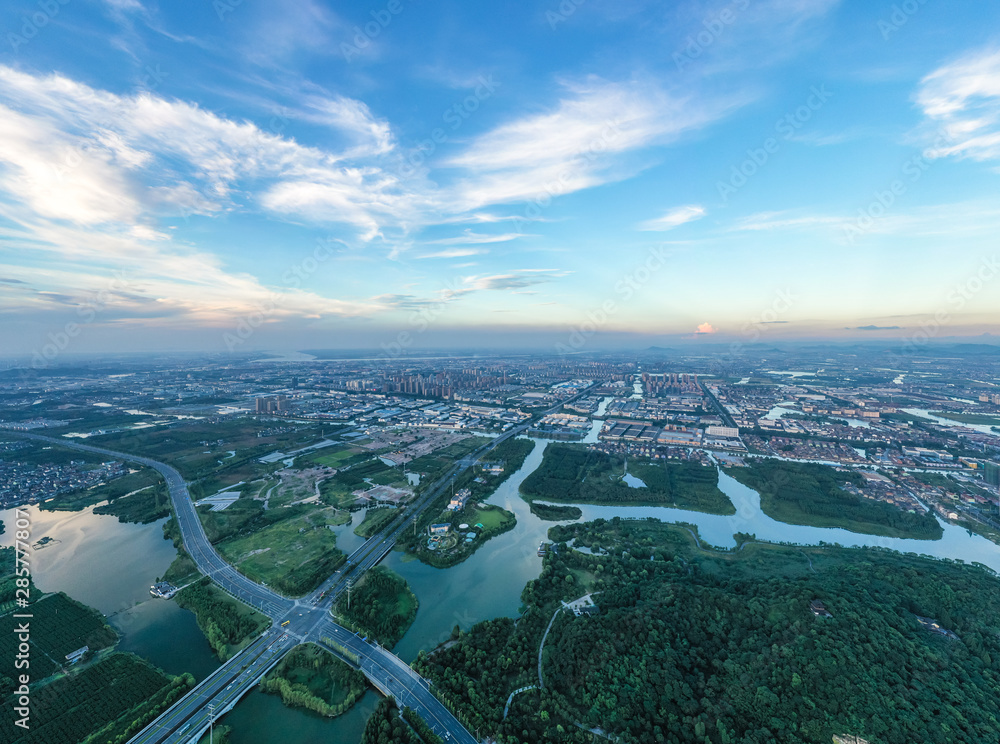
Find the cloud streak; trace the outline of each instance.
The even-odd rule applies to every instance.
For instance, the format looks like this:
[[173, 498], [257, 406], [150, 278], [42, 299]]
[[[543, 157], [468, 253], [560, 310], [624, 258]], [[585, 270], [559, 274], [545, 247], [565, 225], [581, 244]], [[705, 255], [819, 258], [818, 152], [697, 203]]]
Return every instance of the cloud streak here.
[[637, 230], [648, 231], [668, 231], [686, 223], [702, 219], [706, 214], [706, 209], [699, 205], [686, 205], [671, 209], [658, 218], [642, 222], [637, 226]]
[[950, 156], [981, 161], [1000, 159], [1000, 48], [992, 47], [970, 53], [935, 70], [924, 78], [916, 95], [916, 102], [943, 135], [928, 154], [932, 157]]

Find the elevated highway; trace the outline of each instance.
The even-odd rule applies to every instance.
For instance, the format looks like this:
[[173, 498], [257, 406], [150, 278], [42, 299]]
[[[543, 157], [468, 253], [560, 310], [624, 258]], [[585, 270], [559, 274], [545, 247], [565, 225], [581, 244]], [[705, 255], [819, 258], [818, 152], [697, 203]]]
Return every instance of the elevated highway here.
[[[390, 552], [402, 531], [445, 491], [454, 478], [507, 439], [518, 436], [529, 428], [530, 421], [501, 434], [457, 462], [409, 506], [403, 518], [395, 520], [353, 552], [342, 567], [302, 600], [287, 598], [239, 573], [219, 555], [206, 536], [183, 476], [170, 465], [141, 456], [36, 434], [18, 433], [22, 437], [149, 466], [159, 472], [166, 482], [185, 549], [200, 571], [228, 593], [271, 618], [273, 626], [220, 667], [131, 739], [129, 744], [184, 744], [198, 741], [212, 721], [233, 708], [289, 650], [302, 643], [315, 642], [361, 670], [375, 688], [415, 711], [444, 741], [462, 744], [476, 744], [476, 740], [431, 692], [431, 685], [391, 652], [335, 623], [329, 611], [339, 595]], [[545, 415], [587, 393], [586, 389], [540, 414]]]

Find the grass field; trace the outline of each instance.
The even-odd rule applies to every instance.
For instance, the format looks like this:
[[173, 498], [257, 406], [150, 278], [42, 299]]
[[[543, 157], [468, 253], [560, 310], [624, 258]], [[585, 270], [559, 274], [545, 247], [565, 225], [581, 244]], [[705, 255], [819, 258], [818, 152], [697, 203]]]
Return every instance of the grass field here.
[[[225, 558], [240, 571], [255, 581], [261, 582], [288, 596], [300, 596], [310, 591], [332, 573], [344, 561], [344, 555], [336, 546], [336, 534], [328, 528], [350, 521], [350, 514], [330, 508], [291, 507], [296, 511], [291, 515], [250, 534], [235, 536], [220, 543], [218, 547]], [[271, 510], [284, 512], [292, 509]]]
[[515, 520], [514, 515], [498, 506], [489, 505], [485, 506], [473, 506], [456, 513], [455, 520], [460, 523], [467, 523], [471, 525], [482, 524], [485, 532], [494, 533], [510, 528]]
[[317, 465], [339, 468], [363, 461], [372, 455], [369, 452], [360, 448], [348, 446], [331, 446], [316, 451], [301, 458], [303, 461]]
[[[93, 437], [89, 441], [94, 444], [154, 458], [174, 465], [187, 480], [209, 479], [213, 474], [220, 479], [215, 483], [205, 483], [205, 489], [214, 487], [219, 483], [226, 485], [241, 480], [249, 480], [250, 471], [240, 471], [235, 478], [222, 478], [222, 474], [232, 472], [249, 463], [255, 468], [261, 464], [255, 462], [257, 458], [276, 450], [294, 449], [312, 444], [320, 439], [320, 427], [316, 425], [294, 425], [294, 430], [283, 434], [259, 437], [258, 433], [275, 427], [273, 422], [259, 421], [249, 416], [218, 421], [182, 421], [166, 427], [128, 431]], [[229, 456], [230, 451], [236, 451], [236, 456]]]

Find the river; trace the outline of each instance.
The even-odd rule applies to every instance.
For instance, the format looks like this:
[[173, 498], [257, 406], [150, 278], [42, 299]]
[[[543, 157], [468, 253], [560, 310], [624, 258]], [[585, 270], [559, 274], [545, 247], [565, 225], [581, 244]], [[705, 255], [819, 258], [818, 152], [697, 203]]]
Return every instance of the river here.
[[[161, 522], [150, 525], [119, 524], [115, 517], [94, 515], [90, 509], [77, 513], [44, 512], [30, 506], [33, 542], [46, 534], [59, 541], [35, 552], [34, 576], [40, 589], [61, 590], [109, 615], [111, 623], [124, 635], [120, 648], [140, 654], [172, 674], [189, 671], [200, 679], [218, 665], [190, 613], [169, 602], [149, 599], [148, 586], [167, 568], [175, 553], [170, 543], [162, 539]], [[436, 569], [395, 551], [382, 563], [405, 577], [421, 603], [414, 624], [395, 649], [406, 662], [446, 640], [456, 623], [464, 629], [487, 618], [519, 615], [523, 585], [538, 575], [543, 564], [536, 549], [554, 523], [536, 518], [517, 492], [521, 483], [540, 464], [548, 440], [535, 440], [537, 445], [521, 467], [487, 501], [516, 513], [516, 528], [489, 541], [466, 561], [449, 569]], [[621, 516], [696, 524], [702, 541], [721, 547], [734, 546], [734, 532], [752, 533], [762, 540], [803, 544], [836, 543], [847, 546], [873, 546], [981, 563], [1000, 571], [1000, 546], [946, 523], [942, 540], [935, 541], [904, 540], [855, 534], [845, 530], [788, 525], [763, 515], [758, 494], [722, 471], [718, 484], [736, 506], [736, 515], [721, 516], [670, 508], [579, 505], [585, 520]], [[280, 741], [359, 741], [365, 721], [379, 699], [370, 691], [350, 712], [334, 720], [285, 707], [278, 698], [254, 691], [221, 721], [233, 727], [232, 744], [273, 744]], [[351, 532], [364, 515], [357, 511], [350, 524], [335, 528], [339, 545], [349, 552], [360, 540]], [[0, 513], [8, 527], [0, 544], [13, 544], [11, 511]]]
[[937, 416], [927, 409], [913, 408], [902, 408], [903, 411], [912, 415], [922, 417], [930, 420], [935, 423], [950, 427], [964, 427], [982, 433], [990, 435], [997, 436], [997, 432], [989, 425], [966, 423]]

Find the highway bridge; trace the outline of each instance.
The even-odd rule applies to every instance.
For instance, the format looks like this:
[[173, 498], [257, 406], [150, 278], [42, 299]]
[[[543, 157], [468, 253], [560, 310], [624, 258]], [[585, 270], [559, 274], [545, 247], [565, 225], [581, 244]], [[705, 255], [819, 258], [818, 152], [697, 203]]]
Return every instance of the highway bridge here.
[[[476, 740], [431, 692], [431, 685], [391, 652], [335, 623], [329, 611], [341, 593], [392, 550], [399, 535], [448, 487], [454, 478], [504, 441], [522, 433], [530, 426], [527, 422], [500, 435], [456, 463], [408, 507], [403, 518], [395, 520], [353, 552], [342, 567], [305, 598], [295, 600], [283, 596], [243, 576], [217, 553], [206, 536], [184, 479], [174, 467], [149, 458], [41, 435], [21, 433], [22, 437], [146, 465], [160, 472], [166, 482], [185, 548], [199, 570], [227, 592], [271, 618], [273, 626], [221, 666], [130, 740], [130, 744], [185, 744], [198, 741], [212, 721], [228, 711], [272, 669], [288, 651], [300, 643], [315, 642], [361, 670], [375, 688], [420, 715], [434, 732], [449, 743], [476, 744]], [[548, 410], [542, 416], [585, 394], [585, 390]]]
[[[316, 601], [322, 588], [303, 600], [288, 599], [240, 574], [217, 553], [207, 538], [183, 478], [173, 467], [147, 458], [88, 445], [26, 433], [28, 438], [154, 467], [166, 479], [185, 548], [200, 570], [226, 591], [271, 618], [274, 626], [220, 667], [129, 741], [133, 744], [181, 744], [198, 741], [213, 719], [232, 709], [238, 700], [255, 686], [288, 650], [301, 643], [316, 642], [360, 669], [377, 689], [414, 709], [443, 740], [465, 744], [475, 744], [476, 740], [430, 691], [430, 685], [391, 652], [365, 640], [335, 623], [328, 611], [332, 602], [349, 580], [356, 580], [390, 551], [405, 522], [369, 539], [349, 557], [346, 565], [325, 583], [331, 591], [322, 603]], [[423, 507], [447, 485], [439, 481], [420, 498]], [[448, 472], [453, 476], [459, 469], [453, 468]]]

